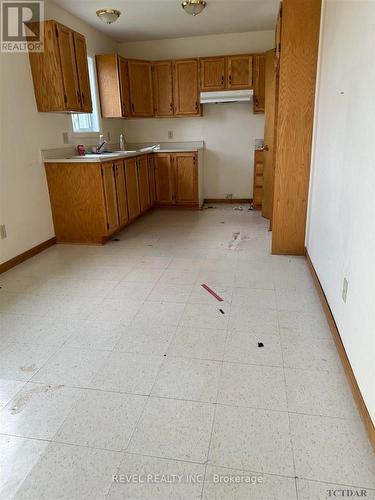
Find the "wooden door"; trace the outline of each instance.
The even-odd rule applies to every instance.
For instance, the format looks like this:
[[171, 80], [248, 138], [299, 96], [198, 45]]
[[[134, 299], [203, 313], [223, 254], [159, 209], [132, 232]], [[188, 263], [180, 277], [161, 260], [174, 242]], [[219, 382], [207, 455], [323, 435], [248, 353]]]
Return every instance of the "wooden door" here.
[[65, 109], [71, 111], [81, 111], [81, 100], [75, 55], [73, 31], [66, 27], [57, 23], [56, 24], [56, 30], [58, 41], [60, 60], [64, 90]]
[[124, 225], [128, 222], [129, 218], [128, 213], [128, 206], [127, 199], [126, 184], [124, 166], [124, 161], [116, 161], [115, 164], [116, 184], [117, 200], [119, 219], [119, 224]]
[[268, 219], [272, 219], [274, 183], [274, 156], [275, 150], [274, 146], [275, 140], [275, 127], [276, 105], [276, 85], [275, 62], [275, 51], [271, 50], [266, 53], [265, 60], [266, 85], [265, 86], [265, 117], [264, 140], [265, 147], [264, 152], [263, 192], [262, 215]]
[[279, 11], [276, 24], [275, 35], [275, 61], [274, 61], [276, 69], [278, 69], [279, 65], [281, 50], [281, 41], [282, 21], [281, 23], [282, 15], [282, 4], [280, 3]]
[[265, 55], [253, 55], [253, 85], [254, 89], [253, 104], [253, 111], [255, 114], [260, 113], [264, 113], [265, 107]]
[[228, 56], [228, 82], [227, 87], [232, 90], [251, 89], [252, 87], [252, 55], [239, 55], [237, 56]]
[[175, 182], [175, 200], [176, 204], [198, 204], [198, 180], [197, 161], [197, 157], [195, 153], [176, 153], [173, 158], [174, 162]]
[[262, 207], [263, 193], [263, 181], [264, 159], [264, 150], [255, 150], [254, 155], [254, 165], [253, 188], [253, 205], [258, 208]]
[[211, 57], [209, 58], [200, 58], [200, 79], [201, 83], [200, 87], [201, 91], [218, 91], [226, 89], [226, 57]]
[[138, 175], [139, 195], [140, 201], [141, 213], [147, 211], [150, 207], [150, 193], [148, 171], [148, 160], [147, 156], [143, 156], [138, 159], [137, 163]]
[[129, 220], [132, 220], [140, 215], [141, 210], [140, 209], [139, 190], [138, 186], [137, 163], [137, 158], [132, 158], [125, 161], [125, 174], [127, 195]]
[[135, 117], [152, 117], [154, 112], [153, 105], [152, 76], [151, 67], [151, 63], [146, 61], [130, 60], [128, 62], [129, 84], [131, 108], [131, 115]]
[[127, 62], [123, 57], [118, 56], [118, 62], [119, 84], [120, 89], [121, 109], [121, 115], [124, 117], [130, 117], [130, 107], [129, 90], [129, 86], [128, 67]]
[[108, 233], [110, 233], [116, 229], [119, 225], [118, 211], [116, 190], [115, 175], [115, 169], [113, 163], [103, 163], [101, 169], [102, 173], [104, 194], [106, 208], [107, 224]]
[[173, 116], [174, 112], [173, 107], [173, 90], [172, 67], [172, 61], [159, 61], [152, 64], [153, 84], [154, 108], [154, 115], [160, 117], [169, 116]]
[[77, 69], [78, 79], [80, 91], [81, 101], [81, 108], [83, 112], [88, 113], [92, 113], [92, 102], [90, 84], [88, 64], [85, 37], [78, 33], [74, 31], [74, 39], [75, 53]]
[[174, 86], [174, 111], [176, 116], [192, 116], [201, 114], [201, 107], [199, 103], [199, 68], [198, 59], [187, 59], [174, 61], [174, 72], [173, 76]]
[[155, 169], [156, 200], [158, 204], [167, 205], [174, 204], [174, 179], [172, 163], [172, 155], [168, 153], [159, 153], [154, 155]]
[[154, 206], [156, 199], [155, 177], [155, 164], [153, 155], [149, 155], [148, 160], [149, 183], [150, 199], [150, 206]]

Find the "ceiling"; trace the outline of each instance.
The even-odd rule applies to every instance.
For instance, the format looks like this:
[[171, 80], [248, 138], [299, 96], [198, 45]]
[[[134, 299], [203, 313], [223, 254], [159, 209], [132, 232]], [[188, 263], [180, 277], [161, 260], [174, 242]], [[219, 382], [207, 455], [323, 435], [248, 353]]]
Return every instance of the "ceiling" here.
[[[52, 0], [55, 4], [70, 12], [112, 38], [117, 41], [136, 41], [186, 37], [222, 33], [231, 33], [274, 29], [279, 4], [279, 0], [207, 0], [207, 7], [201, 14], [195, 17], [186, 14], [181, 7], [181, 0]], [[106, 25], [98, 19], [95, 12], [101, 8], [114, 8], [120, 10], [122, 14], [118, 21], [111, 25]]]

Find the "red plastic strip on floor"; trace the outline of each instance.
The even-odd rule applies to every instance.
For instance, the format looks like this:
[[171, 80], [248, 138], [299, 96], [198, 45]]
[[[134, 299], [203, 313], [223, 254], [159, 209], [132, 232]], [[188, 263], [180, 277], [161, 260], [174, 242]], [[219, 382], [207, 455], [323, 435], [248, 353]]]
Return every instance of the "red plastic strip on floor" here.
[[221, 302], [224, 300], [218, 295], [211, 289], [205, 284], [200, 285], [207, 291], [220, 302]]

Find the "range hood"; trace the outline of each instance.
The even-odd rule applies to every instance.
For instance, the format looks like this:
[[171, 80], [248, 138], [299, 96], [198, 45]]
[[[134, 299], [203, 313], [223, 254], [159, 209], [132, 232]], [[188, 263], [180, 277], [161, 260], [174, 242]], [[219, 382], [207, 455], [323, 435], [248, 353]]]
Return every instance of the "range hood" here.
[[225, 91], [203, 92], [200, 93], [200, 100], [201, 104], [227, 103], [236, 102], [252, 101], [253, 90], [239, 90], [237, 91]]

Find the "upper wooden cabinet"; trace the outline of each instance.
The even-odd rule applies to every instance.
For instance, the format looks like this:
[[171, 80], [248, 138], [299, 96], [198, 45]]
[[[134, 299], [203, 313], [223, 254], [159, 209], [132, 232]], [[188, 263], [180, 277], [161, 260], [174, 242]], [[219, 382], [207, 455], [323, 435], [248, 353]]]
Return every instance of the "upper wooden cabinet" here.
[[136, 117], [149, 117], [154, 115], [152, 81], [151, 63], [147, 61], [135, 60], [128, 60], [129, 87], [130, 95], [131, 116]]
[[265, 54], [253, 55], [253, 86], [254, 90], [253, 103], [253, 109], [254, 113], [264, 113], [265, 107]]
[[44, 52], [29, 52], [29, 56], [38, 111], [43, 112], [83, 112], [88, 113], [92, 112], [92, 107], [85, 39], [82, 35], [55, 21], [44, 21]]
[[107, 118], [118, 118], [130, 116], [129, 92], [128, 83], [128, 72], [127, 61], [116, 54], [106, 54], [102, 55], [96, 55], [96, 59], [97, 77], [98, 83], [102, 117]]
[[201, 83], [200, 85], [201, 91], [218, 91], [226, 89], [226, 57], [211, 57], [209, 58], [200, 58], [200, 75]]
[[175, 116], [199, 116], [201, 113], [201, 106], [199, 102], [199, 59], [185, 59], [183, 60], [176, 60], [173, 64], [174, 69], [173, 73], [174, 91], [174, 112]]
[[174, 112], [173, 103], [173, 88], [172, 65], [172, 61], [158, 61], [153, 63], [152, 64], [153, 86], [154, 108], [154, 114], [158, 117], [164, 117], [173, 116]]
[[252, 88], [252, 55], [237, 55], [235, 56], [228, 56], [228, 89], [235, 90], [247, 89]]

